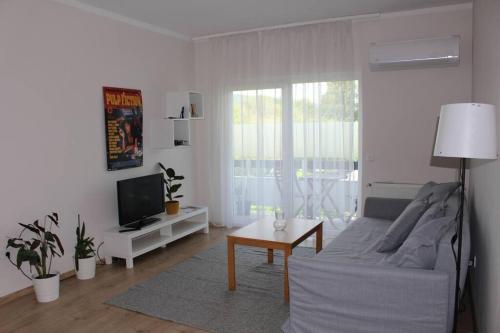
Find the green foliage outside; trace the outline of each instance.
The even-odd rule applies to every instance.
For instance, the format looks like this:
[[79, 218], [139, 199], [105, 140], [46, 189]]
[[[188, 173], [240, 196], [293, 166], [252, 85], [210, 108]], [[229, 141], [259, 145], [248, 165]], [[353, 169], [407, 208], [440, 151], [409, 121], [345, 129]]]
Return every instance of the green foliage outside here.
[[[293, 102], [293, 112], [294, 122], [312, 121], [319, 114], [321, 121], [333, 120], [352, 121], [359, 121], [359, 92], [358, 81], [334, 81], [334, 82], [295, 84], [293, 86], [294, 95]], [[282, 119], [282, 96], [281, 89], [265, 89], [257, 90], [237, 91], [233, 92], [233, 124], [256, 124], [258, 119], [257, 111], [259, 106], [263, 113], [262, 118], [263, 123], [273, 123]], [[311, 99], [300, 98], [300, 91], [306, 92], [302, 95], [319, 95], [318, 106], [316, 111], [314, 103]], [[320, 92], [315, 92], [314, 89], [318, 85], [323, 87], [326, 86], [326, 91]], [[348, 108], [343, 110], [344, 106]]]
[[[303, 159], [319, 157], [340, 160], [358, 160], [359, 116], [359, 92], [358, 81], [336, 81], [317, 83], [299, 83], [292, 86], [292, 97], [293, 135], [294, 157]], [[283, 121], [283, 98], [281, 89], [265, 89], [259, 90], [233, 91], [233, 128], [234, 142], [233, 159], [238, 160], [276, 160], [281, 159], [283, 135], [281, 125]], [[259, 144], [259, 139], [265, 145]]]

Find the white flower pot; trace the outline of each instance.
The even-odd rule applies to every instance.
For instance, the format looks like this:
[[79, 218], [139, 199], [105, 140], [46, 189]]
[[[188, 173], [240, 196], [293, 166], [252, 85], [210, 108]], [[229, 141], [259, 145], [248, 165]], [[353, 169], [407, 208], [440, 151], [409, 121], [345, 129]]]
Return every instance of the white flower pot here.
[[38, 302], [42, 303], [49, 302], [53, 301], [59, 298], [60, 276], [57, 271], [54, 276], [48, 278], [40, 279], [33, 277], [32, 281], [34, 288], [36, 296]]
[[79, 259], [78, 258], [79, 268], [76, 272], [77, 278], [81, 280], [85, 280], [94, 278], [95, 277], [96, 265], [96, 261], [94, 255], [93, 257], [83, 259]]

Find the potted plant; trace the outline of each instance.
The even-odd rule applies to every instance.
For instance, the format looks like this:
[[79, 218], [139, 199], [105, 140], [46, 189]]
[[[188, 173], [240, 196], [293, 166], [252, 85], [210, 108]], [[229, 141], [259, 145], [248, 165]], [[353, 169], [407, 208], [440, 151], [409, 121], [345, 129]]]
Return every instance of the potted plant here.
[[81, 280], [91, 279], [95, 277], [96, 265], [96, 256], [99, 258], [98, 252], [103, 243], [101, 242], [95, 251], [94, 238], [92, 237], [87, 237], [85, 234], [86, 229], [85, 222], [81, 223], [80, 220], [80, 216], [78, 213], [78, 224], [76, 229], [77, 241], [75, 247], [75, 253], [74, 257], [75, 263], [75, 267], [77, 278]]
[[[59, 297], [59, 288], [60, 280], [59, 273], [51, 271], [52, 260], [55, 256], [60, 257], [65, 253], [61, 242], [59, 238], [52, 230], [54, 226], [58, 227], [59, 221], [58, 214], [54, 212], [45, 216], [43, 225], [40, 225], [38, 219], [31, 224], [25, 224], [19, 223], [23, 228], [18, 236], [14, 238], [8, 238], [6, 249], [7, 249], [6, 255], [9, 261], [25, 276], [32, 281], [38, 302], [49, 302], [55, 300]], [[22, 266], [24, 262], [28, 262], [30, 269], [30, 275], [24, 271]], [[17, 251], [14, 261], [9, 248]], [[30, 232], [30, 236], [25, 235], [26, 230]]]
[[183, 185], [179, 183], [174, 184], [175, 181], [183, 180], [185, 176], [176, 175], [174, 170], [171, 168], [165, 168], [162, 163], [159, 163], [160, 168], [163, 170], [166, 175], [163, 180], [165, 185], [166, 192], [166, 196], [169, 200], [165, 203], [166, 209], [166, 213], [169, 215], [176, 215], [179, 211], [179, 201], [175, 200], [184, 196], [182, 195], [174, 195], [180, 188]]

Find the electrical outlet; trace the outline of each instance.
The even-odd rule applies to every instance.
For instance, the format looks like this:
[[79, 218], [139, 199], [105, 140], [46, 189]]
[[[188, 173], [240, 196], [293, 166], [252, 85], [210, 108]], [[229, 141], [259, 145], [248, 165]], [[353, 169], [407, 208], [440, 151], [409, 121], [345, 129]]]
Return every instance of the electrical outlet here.
[[475, 255], [473, 258], [469, 260], [469, 267], [471, 267], [475, 269], [476, 267], [477, 259]]

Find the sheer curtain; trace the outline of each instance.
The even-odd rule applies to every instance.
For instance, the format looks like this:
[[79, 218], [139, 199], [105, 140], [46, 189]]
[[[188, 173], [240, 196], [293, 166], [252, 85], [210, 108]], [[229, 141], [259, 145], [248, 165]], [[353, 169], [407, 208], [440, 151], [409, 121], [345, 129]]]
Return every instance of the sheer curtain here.
[[195, 42], [197, 85], [204, 94], [207, 119], [208, 179], [210, 191], [209, 203], [212, 220], [226, 226], [245, 224], [262, 216], [273, 214], [275, 207], [282, 207], [288, 216], [325, 219], [333, 229], [342, 227], [355, 213], [357, 201], [358, 120], [359, 116], [358, 83], [354, 63], [351, 21], [340, 21], [288, 28], [282, 28], [203, 40]]

